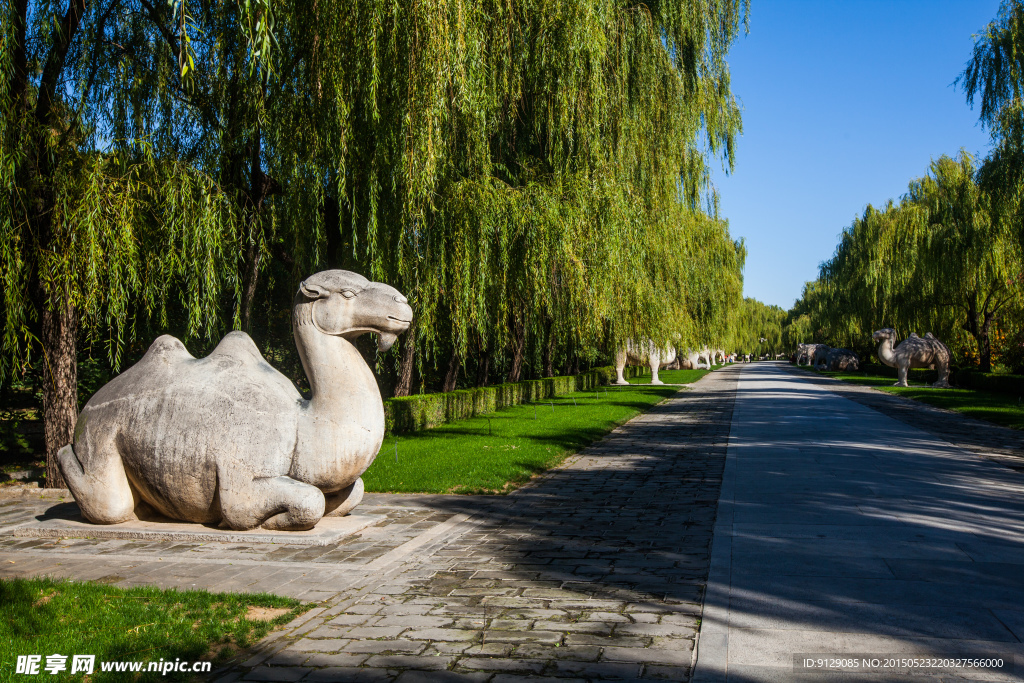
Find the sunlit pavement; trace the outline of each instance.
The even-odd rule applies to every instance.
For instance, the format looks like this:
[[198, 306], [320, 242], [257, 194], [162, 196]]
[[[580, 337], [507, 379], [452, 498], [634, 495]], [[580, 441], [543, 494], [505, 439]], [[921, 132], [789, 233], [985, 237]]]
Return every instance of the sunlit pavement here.
[[[1024, 680], [1024, 474], [954, 446], [912, 426], [841, 397], [776, 363], [758, 363], [744, 366], [737, 391], [697, 654], [695, 681], [878, 680]], [[974, 657], [1016, 660], [1015, 671], [1000, 674], [978, 669], [912, 670], [899, 660], [923, 656], [941, 658]], [[828, 673], [828, 665], [844, 664], [845, 671]], [[801, 668], [808, 659], [815, 668]]]

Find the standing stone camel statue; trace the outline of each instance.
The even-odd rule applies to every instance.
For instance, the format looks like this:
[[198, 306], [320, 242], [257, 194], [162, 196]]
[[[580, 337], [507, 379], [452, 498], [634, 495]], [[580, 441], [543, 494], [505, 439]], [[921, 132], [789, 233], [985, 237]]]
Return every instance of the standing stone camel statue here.
[[239, 529], [308, 530], [327, 513], [344, 514], [359, 504], [364, 490], [360, 476], [377, 456], [384, 434], [384, 410], [375, 377], [352, 341], [369, 331], [378, 334], [377, 349], [386, 351], [411, 323], [413, 313], [405, 297], [392, 287], [340, 269], [314, 274], [301, 283], [293, 303], [293, 334], [313, 395], [306, 401], [291, 381], [266, 362], [247, 333], [229, 332], [207, 358], [194, 359], [178, 339], [165, 335], [156, 339], [142, 359], [103, 387], [89, 400], [78, 419], [73, 442], [59, 451], [59, 467], [86, 520], [100, 524], [116, 524], [155, 512], [169, 518]]
[[884, 364], [898, 369], [898, 382], [893, 386], [908, 386], [907, 378], [910, 368], [926, 368], [937, 369], [939, 379], [931, 386], [939, 388], [949, 388], [949, 366], [951, 356], [948, 347], [928, 332], [923, 338], [914, 333], [894, 348], [893, 343], [897, 333], [891, 328], [885, 328], [874, 332], [873, 339], [881, 342], [878, 348], [878, 357]]
[[658, 385], [664, 384], [658, 377], [658, 371], [674, 362], [676, 358], [676, 349], [670, 345], [660, 348], [650, 339], [636, 344], [631, 340], [627, 340], [625, 347], [619, 349], [616, 355], [616, 385], [626, 385], [630, 383], [624, 378], [624, 370], [627, 364], [634, 365], [649, 365], [652, 375], [651, 384]]

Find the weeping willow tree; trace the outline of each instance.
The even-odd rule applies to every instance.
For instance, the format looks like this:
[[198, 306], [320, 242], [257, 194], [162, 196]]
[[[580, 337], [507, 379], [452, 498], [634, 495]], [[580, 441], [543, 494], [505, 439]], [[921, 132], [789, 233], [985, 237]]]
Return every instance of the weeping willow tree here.
[[[191, 77], [195, 50], [186, 44], [193, 21], [181, 5], [75, 0], [67, 3], [15, 1], [4, 5], [0, 20], [0, 268], [3, 280], [3, 351], [0, 382], [22, 369], [40, 355], [48, 484], [63, 485], [53, 455], [71, 439], [77, 412], [77, 344], [83, 338], [104, 343], [115, 366], [138, 314], [166, 319], [169, 305], [184, 310], [189, 334], [213, 334], [221, 317], [221, 299], [239, 294], [235, 254], [245, 219], [239, 201], [199, 159], [209, 151], [209, 136], [200, 125], [182, 134], [196, 118], [179, 124], [181, 93], [202, 94]], [[211, 121], [218, 112], [210, 101], [202, 111]]]
[[784, 328], [788, 313], [779, 306], [765, 304], [755, 299], [747, 297], [737, 309], [731, 332], [730, 345], [739, 351], [757, 356], [779, 353], [784, 348], [783, 341]]
[[229, 326], [264, 334], [268, 302], [279, 308], [301, 277], [320, 267], [348, 267], [408, 292], [417, 314], [415, 336], [402, 346], [402, 378], [411, 377], [411, 365], [446, 362], [451, 373], [470, 355], [503, 357], [510, 379], [517, 378], [532, 348], [550, 374], [554, 356], [587, 356], [632, 335], [694, 342], [719, 336], [738, 297], [743, 253], [715, 212], [707, 165], [715, 158], [731, 168], [741, 115], [730, 90], [726, 52], [745, 24], [745, 1], [715, 0], [638, 4], [568, 0], [441, 0], [432, 4], [384, 0], [276, 2], [112, 0], [14, 1], [0, 9], [0, 214], [4, 287], [3, 373], [17, 372], [38, 355], [44, 359], [44, 410], [50, 482], [60, 485], [52, 454], [71, 439], [76, 412], [76, 341], [103, 340], [114, 368], [138, 321], [183, 316], [185, 336], [213, 338]]
[[[325, 98], [341, 92], [347, 109], [332, 163], [315, 165], [329, 170], [326, 192], [337, 201], [337, 230], [328, 225], [319, 248], [332, 259], [394, 283], [409, 294], [417, 314], [415, 339], [420, 363], [446, 363], [449, 381], [470, 354], [484, 360], [505, 353], [509, 379], [518, 379], [529, 348], [541, 349], [546, 373], [552, 372], [552, 356], [591, 353], [596, 345], [631, 336], [710, 335], [723, 321], [706, 311], [694, 285], [720, 277], [718, 262], [701, 251], [736, 250], [709, 210], [708, 158], [717, 155], [729, 166], [741, 118], [730, 89], [725, 53], [742, 27], [744, 3], [699, 0], [641, 5], [565, 0], [522, 2], [447, 1], [427, 5], [373, 0], [343, 4], [315, 3], [309, 19], [320, 28], [313, 51], [332, 64], [323, 79]], [[274, 143], [277, 157], [305, 156], [291, 150], [304, 124], [281, 127], [286, 134]], [[280, 220], [281, 226], [302, 226], [297, 220]], [[283, 47], [279, 62], [291, 60]]]
[[992, 334], [998, 321], [1011, 322], [1022, 301], [1019, 279], [1021, 251], [1009, 221], [993, 211], [991, 201], [977, 181], [977, 169], [971, 156], [962, 152], [957, 159], [944, 156], [932, 163], [927, 175], [910, 183], [908, 191], [898, 205], [891, 202], [881, 211], [870, 206], [843, 234], [834, 257], [822, 265], [819, 280], [806, 290], [798, 305], [831, 344], [863, 348], [874, 329], [894, 326], [902, 337], [913, 331], [931, 331], [951, 344], [967, 334], [983, 370], [991, 369]]
[[980, 121], [990, 132], [994, 145], [993, 150], [982, 167], [980, 179], [987, 192], [998, 205], [1000, 213], [1013, 217], [1016, 224], [1018, 240], [1024, 245], [1024, 131], [1024, 4], [1019, 0], [1004, 0], [1000, 6], [998, 16], [976, 35], [974, 50], [965, 70], [957, 80], [971, 106], [978, 103]]

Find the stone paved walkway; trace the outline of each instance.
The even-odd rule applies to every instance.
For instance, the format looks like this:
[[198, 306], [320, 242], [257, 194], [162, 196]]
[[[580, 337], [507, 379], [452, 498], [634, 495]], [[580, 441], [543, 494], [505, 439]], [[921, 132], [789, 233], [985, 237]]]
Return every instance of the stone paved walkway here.
[[[540, 680], [688, 680], [710, 558], [710, 546], [739, 369], [731, 368], [713, 373], [610, 435], [532, 485], [506, 497], [440, 496], [369, 496], [361, 511], [387, 516], [376, 526], [335, 546], [307, 547], [216, 543], [182, 544], [152, 542], [0, 538], [0, 576], [55, 575], [117, 584], [247, 591], [264, 590], [320, 602], [318, 606], [260, 644], [248, 660], [220, 675], [220, 680], [309, 681], [486, 681], [493, 683]], [[0, 501], [0, 526], [19, 523], [64, 503], [39, 496]]]
[[[883, 400], [869, 391], [850, 391], [847, 385], [824, 384], [775, 364], [759, 363], [741, 370], [717, 520], [694, 680], [746, 683], [800, 680], [877, 681], [1024, 680], [1024, 474], [987, 458], [994, 456], [1019, 465], [1019, 436], [994, 430], [1001, 442], [984, 444], [986, 425], [916, 404]], [[1015, 659], [1014, 671], [997, 675], [963, 670], [912, 675], [909, 668], [853, 673], [797, 672], [795, 657], [825, 658], [906, 656], [957, 657], [977, 655]], [[897, 409], [900, 420], [866, 407], [873, 404], [883, 410]]]

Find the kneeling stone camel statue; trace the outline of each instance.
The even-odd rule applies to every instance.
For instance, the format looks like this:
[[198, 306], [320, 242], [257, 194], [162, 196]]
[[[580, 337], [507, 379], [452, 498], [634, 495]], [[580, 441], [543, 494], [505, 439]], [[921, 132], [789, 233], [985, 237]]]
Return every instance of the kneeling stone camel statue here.
[[885, 364], [898, 369], [898, 382], [893, 386], [908, 386], [907, 378], [910, 368], [935, 368], [938, 372], [938, 380], [931, 386], [939, 388], [949, 388], [949, 365], [951, 356], [948, 347], [928, 332], [923, 338], [914, 333], [894, 348], [892, 343], [897, 334], [893, 328], [885, 328], [874, 332], [873, 339], [882, 342], [878, 348], [878, 357]]
[[361, 475], [377, 456], [384, 434], [384, 411], [376, 380], [352, 341], [366, 332], [378, 333], [378, 350], [387, 350], [412, 321], [412, 311], [405, 297], [392, 287], [340, 269], [314, 274], [301, 283], [293, 303], [293, 334], [313, 395], [306, 401], [291, 381], [266, 362], [247, 333], [229, 332], [207, 358], [194, 359], [178, 339], [165, 335], [155, 340], [142, 360], [101, 388], [86, 404], [76, 424], [73, 442], [58, 453], [59, 467], [86, 520], [100, 524], [122, 523], [153, 511], [173, 519], [244, 529], [308, 530], [327, 513], [344, 514], [360, 503], [363, 493]]
[[627, 339], [626, 346], [618, 351], [616, 355], [616, 385], [626, 385], [630, 383], [624, 378], [624, 370], [627, 364], [637, 365], [648, 364], [652, 373], [651, 385], [659, 385], [664, 383], [658, 378], [659, 370], [673, 363], [676, 358], [676, 349], [669, 344], [662, 348], [658, 348], [653, 341], [647, 340], [637, 343]]

